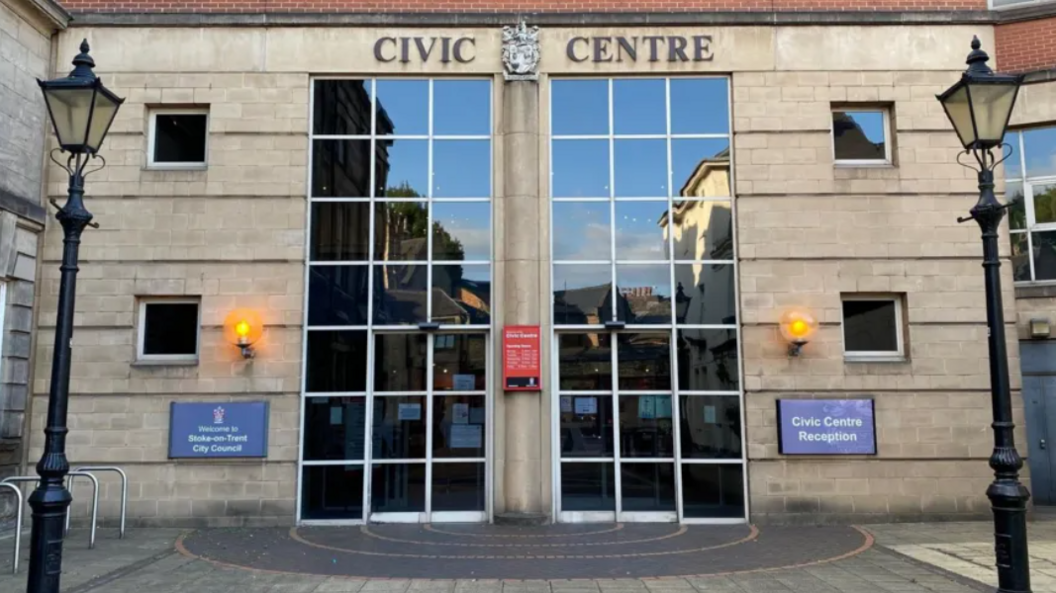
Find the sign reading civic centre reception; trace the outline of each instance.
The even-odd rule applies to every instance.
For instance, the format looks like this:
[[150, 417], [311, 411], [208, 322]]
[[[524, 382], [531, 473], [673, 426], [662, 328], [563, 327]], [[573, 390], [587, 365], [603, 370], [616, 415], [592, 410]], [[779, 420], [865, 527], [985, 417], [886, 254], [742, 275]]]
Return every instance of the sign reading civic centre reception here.
[[874, 411], [874, 399], [840, 400], [797, 399], [777, 400], [779, 452], [786, 455], [876, 455]]
[[170, 427], [169, 458], [216, 458], [239, 457], [266, 457], [267, 451], [268, 417], [268, 402], [181, 403], [173, 402], [170, 408]]

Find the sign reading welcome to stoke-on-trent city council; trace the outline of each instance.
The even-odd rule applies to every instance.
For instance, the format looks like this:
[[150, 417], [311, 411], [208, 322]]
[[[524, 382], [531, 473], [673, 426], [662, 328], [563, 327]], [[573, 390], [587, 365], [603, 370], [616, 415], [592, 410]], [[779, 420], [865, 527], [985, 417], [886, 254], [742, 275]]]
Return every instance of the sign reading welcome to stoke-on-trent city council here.
[[193, 402], [172, 402], [170, 409], [170, 425], [169, 458], [267, 457], [268, 402], [233, 402], [215, 403]]
[[777, 399], [779, 453], [786, 455], [876, 455], [874, 411], [874, 401], [870, 399], [839, 400], [803, 399]]

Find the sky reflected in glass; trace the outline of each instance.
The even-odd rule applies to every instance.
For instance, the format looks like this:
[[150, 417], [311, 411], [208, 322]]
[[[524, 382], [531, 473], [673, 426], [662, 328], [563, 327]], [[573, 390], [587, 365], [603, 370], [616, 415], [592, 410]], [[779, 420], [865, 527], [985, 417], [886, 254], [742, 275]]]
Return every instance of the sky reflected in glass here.
[[610, 236], [611, 231], [609, 202], [553, 202], [553, 252], [552, 256], [554, 260], [583, 260], [610, 261]]
[[553, 197], [609, 197], [609, 144], [607, 140], [554, 140], [551, 145], [552, 161]]
[[666, 134], [666, 113], [664, 107], [666, 99], [666, 85], [664, 79], [654, 79], [620, 80], [613, 80], [613, 122], [615, 134]]
[[608, 80], [555, 80], [551, 87], [551, 114], [553, 135], [608, 135]]
[[376, 132], [380, 134], [415, 135], [428, 135], [428, 80], [376, 80], [377, 109]]
[[436, 80], [433, 86], [433, 120], [433, 135], [489, 135], [491, 124], [490, 106], [491, 102], [490, 94], [491, 88], [490, 82], [485, 80], [466, 80], [450, 81]]

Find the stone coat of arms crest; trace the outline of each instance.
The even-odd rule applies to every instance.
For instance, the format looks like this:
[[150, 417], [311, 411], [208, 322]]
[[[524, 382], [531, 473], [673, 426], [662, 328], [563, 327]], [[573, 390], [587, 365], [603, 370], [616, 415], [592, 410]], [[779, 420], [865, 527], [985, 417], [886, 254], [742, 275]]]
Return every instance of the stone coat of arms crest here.
[[504, 75], [506, 80], [537, 80], [540, 55], [539, 42], [539, 27], [529, 27], [522, 21], [515, 27], [507, 26], [503, 27], [503, 36], [502, 59], [504, 67]]

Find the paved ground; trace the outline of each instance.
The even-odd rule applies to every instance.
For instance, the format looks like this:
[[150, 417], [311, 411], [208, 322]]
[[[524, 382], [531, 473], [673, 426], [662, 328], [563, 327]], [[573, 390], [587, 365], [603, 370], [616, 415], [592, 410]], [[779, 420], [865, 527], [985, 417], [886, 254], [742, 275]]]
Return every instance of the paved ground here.
[[[868, 526], [875, 539], [850, 528], [800, 528], [787, 531], [773, 527], [687, 528], [672, 526], [564, 526], [541, 532], [479, 526], [372, 526], [368, 528], [276, 530], [131, 530], [123, 541], [111, 530], [101, 530], [95, 551], [87, 549], [87, 533], [75, 531], [65, 547], [63, 593], [362, 593], [970, 593], [989, 590], [989, 523]], [[1056, 593], [1056, 523], [1032, 524], [1035, 593]], [[12, 539], [0, 537], [0, 593], [16, 593], [25, 590], [26, 562], [15, 576], [9, 573]], [[505, 567], [535, 579], [493, 578], [458, 572], [477, 567], [493, 571]], [[589, 578], [561, 578], [581, 564], [581, 574], [606, 566], [607, 573]], [[350, 577], [373, 572], [386, 572], [387, 579]], [[656, 576], [674, 574], [688, 566], [699, 576]], [[460, 578], [440, 579], [440, 569]], [[224, 557], [224, 561], [198, 556], [205, 553]], [[425, 576], [422, 566], [440, 567]]]
[[[997, 583], [996, 574], [993, 568], [993, 547], [992, 524], [988, 522], [974, 523], [920, 524], [902, 524], [869, 526], [869, 531], [874, 534], [877, 544], [895, 552], [946, 571], [995, 587]], [[1056, 593], [1056, 522], [1050, 521], [1032, 522], [1028, 528], [1033, 593]]]

